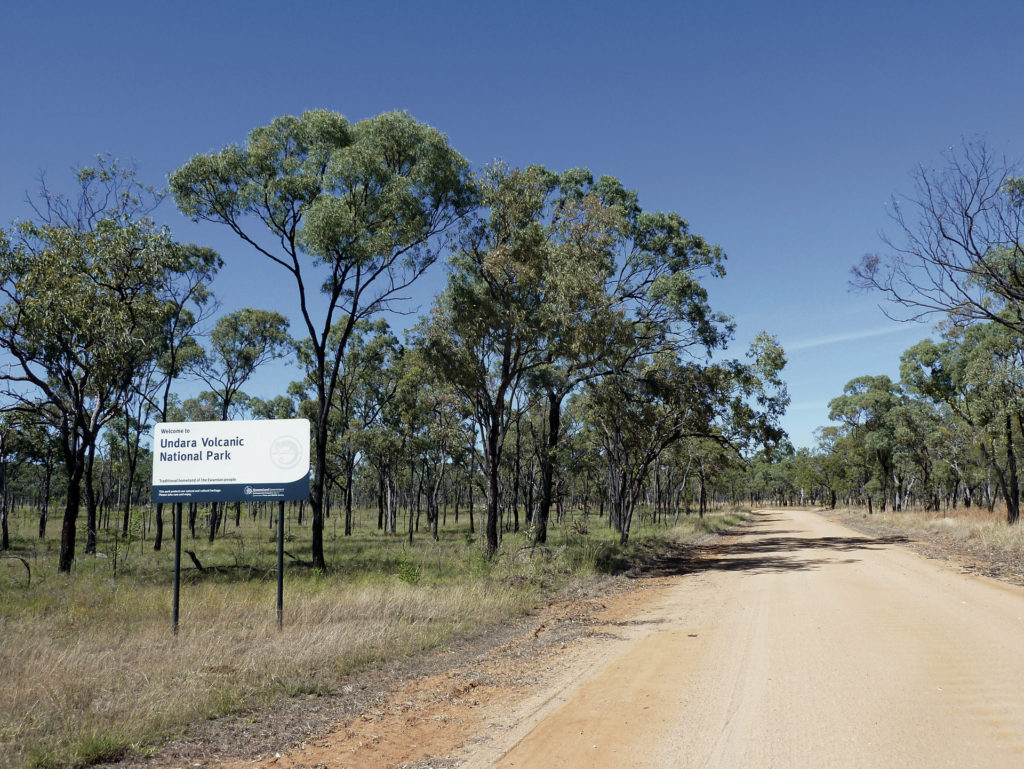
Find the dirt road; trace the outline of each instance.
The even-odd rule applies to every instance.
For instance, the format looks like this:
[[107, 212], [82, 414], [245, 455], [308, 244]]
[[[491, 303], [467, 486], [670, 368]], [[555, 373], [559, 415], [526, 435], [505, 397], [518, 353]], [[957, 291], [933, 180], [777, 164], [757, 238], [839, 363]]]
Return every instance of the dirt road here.
[[965, 576], [886, 541], [862, 537], [811, 512], [760, 512], [754, 526], [706, 569], [675, 581], [639, 616], [613, 630], [622, 640], [605, 644], [597, 658], [567, 671], [562, 689], [538, 695], [510, 713], [500, 733], [477, 747], [458, 766], [515, 768], [721, 767], [731, 769], [830, 767], [1003, 767], [1024, 768], [1024, 589]]

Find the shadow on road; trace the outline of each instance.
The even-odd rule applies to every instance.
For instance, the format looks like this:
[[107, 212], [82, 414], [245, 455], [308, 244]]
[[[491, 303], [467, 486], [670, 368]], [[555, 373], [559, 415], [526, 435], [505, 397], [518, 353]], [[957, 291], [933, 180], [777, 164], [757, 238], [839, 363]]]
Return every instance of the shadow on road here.
[[706, 571], [733, 571], [763, 573], [812, 570], [827, 565], [857, 563], [857, 558], [838, 559], [835, 554], [874, 550], [909, 540], [902, 536], [864, 537], [860, 536], [840, 537], [808, 537], [788, 536], [789, 531], [772, 531], [758, 535], [759, 524], [722, 543], [708, 547], [682, 548], [678, 551], [660, 559], [646, 573], [656, 576], [671, 576]]

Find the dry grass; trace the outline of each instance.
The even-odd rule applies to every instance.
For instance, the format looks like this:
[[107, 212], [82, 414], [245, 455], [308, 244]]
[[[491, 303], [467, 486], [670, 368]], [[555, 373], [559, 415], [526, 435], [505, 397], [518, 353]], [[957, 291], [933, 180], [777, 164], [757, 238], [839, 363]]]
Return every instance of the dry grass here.
[[434, 646], [453, 636], [521, 612], [531, 606], [529, 593], [480, 582], [459, 586], [410, 585], [397, 581], [353, 586], [325, 584], [289, 596], [286, 626], [279, 632], [275, 626], [273, 585], [191, 585], [184, 599], [179, 636], [169, 634], [166, 589], [120, 585], [108, 594], [86, 594], [85, 585], [69, 584], [63, 609], [0, 623], [0, 665], [4, 670], [4, 696], [0, 702], [3, 750], [0, 765], [65, 766], [109, 758], [192, 720], [211, 717], [278, 696], [328, 690], [347, 672], [387, 658]]
[[878, 513], [869, 516], [864, 510], [843, 510], [835, 512], [838, 518], [851, 527], [873, 534], [900, 535], [908, 537], [911, 545], [927, 555], [952, 561], [971, 571], [1024, 585], [1024, 525], [1007, 526], [1005, 510], [989, 511], [985, 508], [972, 507], [940, 512], [911, 511]]

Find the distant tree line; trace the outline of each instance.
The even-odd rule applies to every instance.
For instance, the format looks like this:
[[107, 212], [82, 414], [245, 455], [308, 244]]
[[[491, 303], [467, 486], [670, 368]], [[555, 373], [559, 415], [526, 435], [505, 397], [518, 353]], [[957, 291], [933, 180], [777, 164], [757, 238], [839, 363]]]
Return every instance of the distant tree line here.
[[889, 315], [904, 320], [935, 319], [939, 338], [924, 340], [902, 353], [899, 382], [884, 376], [862, 376], [852, 380], [829, 405], [832, 424], [820, 429], [815, 449], [789, 452], [780, 463], [752, 462], [748, 482], [759, 496], [786, 502], [810, 502], [834, 507], [838, 500], [873, 510], [948, 509], [961, 505], [1005, 506], [1008, 524], [1020, 521], [1020, 482], [1024, 428], [1024, 180], [1016, 164], [992, 152], [983, 141], [973, 140], [950, 149], [939, 169], [917, 169], [913, 194], [905, 199], [893, 198], [890, 210], [899, 235], [886, 241], [888, 254], [866, 256], [853, 271], [854, 286], [882, 293], [889, 301]]

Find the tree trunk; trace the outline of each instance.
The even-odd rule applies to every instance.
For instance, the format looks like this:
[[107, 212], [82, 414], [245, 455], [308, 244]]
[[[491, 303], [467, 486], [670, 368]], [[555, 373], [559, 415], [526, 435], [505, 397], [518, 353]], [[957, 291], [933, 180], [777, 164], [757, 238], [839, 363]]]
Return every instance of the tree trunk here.
[[344, 536], [352, 536], [352, 520], [353, 516], [352, 512], [353, 494], [352, 488], [353, 482], [355, 458], [349, 453], [345, 458], [345, 478], [344, 501]]
[[439, 509], [437, 501], [436, 494], [431, 494], [428, 500], [429, 509], [428, 512], [428, 516], [432, 518], [432, 537], [435, 542], [439, 542]]
[[475, 457], [470, 466], [469, 480], [468, 501], [469, 531], [471, 535], [475, 534], [474, 516], [474, 481], [473, 476], [475, 472]]
[[1005, 437], [1007, 445], [1007, 461], [1008, 487], [1005, 491], [1007, 507], [1007, 524], [1012, 525], [1018, 523], [1020, 516], [1020, 497], [1017, 467], [1014, 448], [1011, 416], [1008, 411], [1005, 420]]
[[560, 429], [561, 403], [561, 397], [553, 391], [548, 391], [548, 427], [546, 445], [541, 457], [541, 494], [536, 515], [534, 542], [538, 544], [546, 543], [548, 525], [553, 493], [554, 452], [557, 446]]
[[493, 557], [498, 548], [499, 494], [500, 452], [500, 415], [493, 415], [488, 426], [486, 439], [487, 443], [486, 469], [487, 473], [487, 487], [485, 539], [485, 555], [489, 558]]
[[[327, 452], [329, 404], [323, 383], [318, 383], [318, 411], [314, 442], [314, 476], [310, 491], [310, 499], [312, 523], [312, 536], [311, 553], [313, 568], [326, 570], [326, 563], [324, 552], [323, 533], [325, 520], [324, 513], [324, 505], [327, 468]], [[319, 359], [320, 371], [324, 370], [324, 361]]]
[[[416, 503], [414, 506], [410, 487], [409, 503], [408, 534], [408, 540], [411, 545], [413, 543], [415, 515], [417, 515], [418, 501], [418, 493], [417, 496]], [[410, 485], [415, 475], [414, 466], [410, 462]]]
[[706, 478], [703, 471], [698, 472], [699, 486], [699, 517], [703, 518], [705, 514], [707, 507]]
[[126, 429], [125, 436], [127, 459], [127, 492], [125, 501], [122, 528], [122, 535], [127, 536], [129, 532], [133, 484], [137, 469], [140, 434], [136, 431], [135, 440], [131, 442], [131, 431], [126, 417]]
[[52, 460], [48, 457], [45, 464], [44, 471], [44, 478], [43, 497], [40, 510], [38, 534], [40, 540], [45, 538], [48, 517], [48, 513], [52, 474]]
[[5, 551], [10, 549], [10, 541], [8, 521], [9, 509], [8, 500], [7, 477], [7, 461], [0, 461], [0, 551]]
[[377, 499], [378, 515], [378, 520], [377, 522], [378, 530], [383, 531], [385, 518], [384, 517], [385, 480], [383, 471], [378, 470], [378, 495]]
[[220, 503], [214, 502], [211, 505], [209, 515], [209, 534], [208, 541], [212, 543], [215, 538], [215, 534], [218, 528], [220, 520], [221, 511]]
[[65, 461], [68, 477], [66, 502], [61, 531], [61, 544], [58, 565], [58, 571], [69, 574], [75, 555], [75, 546], [77, 519], [81, 501], [81, 487], [85, 466], [85, 447], [65, 450]]
[[94, 554], [97, 549], [97, 511], [96, 498], [93, 483], [93, 473], [95, 450], [95, 442], [90, 442], [86, 456], [84, 472], [87, 512], [87, 540], [85, 550], [86, 554]]

